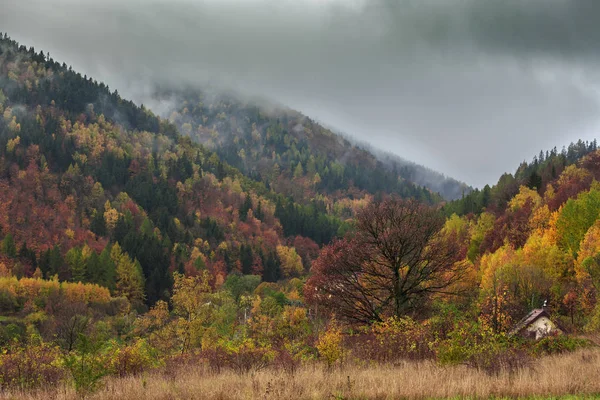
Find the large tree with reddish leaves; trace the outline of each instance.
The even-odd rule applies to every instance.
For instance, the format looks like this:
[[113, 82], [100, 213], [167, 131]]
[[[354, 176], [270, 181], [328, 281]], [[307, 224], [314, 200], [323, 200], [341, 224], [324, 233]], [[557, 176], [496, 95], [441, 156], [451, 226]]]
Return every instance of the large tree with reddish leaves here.
[[389, 199], [369, 205], [357, 216], [356, 229], [352, 236], [335, 242], [323, 249], [318, 259], [313, 263], [311, 276], [304, 291], [307, 300], [314, 304], [323, 306], [341, 318], [353, 323], [368, 323], [381, 320], [392, 315], [401, 316], [413, 312], [435, 293], [449, 293], [452, 286], [463, 276], [463, 264], [458, 262], [461, 253], [457, 242], [451, 235], [445, 235], [440, 231], [445, 221], [437, 210], [412, 200]]

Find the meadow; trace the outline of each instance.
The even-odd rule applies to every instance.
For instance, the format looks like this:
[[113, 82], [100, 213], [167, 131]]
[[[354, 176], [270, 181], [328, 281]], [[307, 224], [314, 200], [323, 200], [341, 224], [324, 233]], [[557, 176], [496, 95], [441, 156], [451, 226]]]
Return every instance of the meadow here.
[[[505, 370], [492, 374], [465, 366], [454, 366], [444, 367], [429, 361], [409, 361], [390, 366], [372, 366], [344, 365], [329, 371], [320, 364], [306, 365], [291, 374], [273, 368], [242, 374], [228, 370], [215, 374], [205, 365], [182, 365], [178, 367], [171, 366], [157, 371], [123, 378], [108, 378], [97, 392], [84, 398], [99, 400], [129, 399], [134, 400], [198, 399], [217, 400], [242, 399], [385, 399], [476, 398], [559, 398], [564, 396], [575, 398], [600, 396], [600, 349], [585, 349], [573, 353], [541, 357], [529, 366], [512, 370]], [[0, 393], [0, 399], [19, 399], [40, 400], [44, 399], [73, 400], [83, 398], [73, 390], [71, 385], [63, 385], [52, 389], [23, 393], [17, 391]]]

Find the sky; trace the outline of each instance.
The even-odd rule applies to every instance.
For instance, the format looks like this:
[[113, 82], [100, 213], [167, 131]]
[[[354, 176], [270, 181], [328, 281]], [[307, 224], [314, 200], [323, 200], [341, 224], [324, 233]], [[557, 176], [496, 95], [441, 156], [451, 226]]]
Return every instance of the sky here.
[[153, 83], [202, 86], [208, 82], [277, 101], [344, 133], [478, 187], [495, 183], [503, 172], [513, 172], [523, 160], [529, 160], [541, 150], [565, 145], [580, 138], [591, 140], [600, 132], [600, 30], [600, 0], [0, 0], [0, 29], [23, 44], [48, 51], [53, 58], [108, 84], [125, 96], [141, 103], [149, 97]]

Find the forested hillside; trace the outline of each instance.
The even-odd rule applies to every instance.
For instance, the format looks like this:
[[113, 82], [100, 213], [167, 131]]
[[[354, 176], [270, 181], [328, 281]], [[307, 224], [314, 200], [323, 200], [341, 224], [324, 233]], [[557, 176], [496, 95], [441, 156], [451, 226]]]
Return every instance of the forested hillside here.
[[498, 329], [506, 329], [523, 313], [547, 300], [553, 310], [564, 318], [563, 324], [575, 330], [584, 328], [593, 332], [599, 328], [599, 310], [597, 306], [597, 275], [600, 270], [597, 261], [600, 243], [598, 239], [598, 226], [600, 219], [600, 152], [596, 148], [596, 142], [588, 143], [579, 141], [558, 153], [556, 149], [546, 154], [542, 153], [529, 164], [525, 163], [520, 166], [515, 177], [506, 173], [496, 186], [447, 206], [451, 210], [456, 206], [464, 215], [453, 214], [448, 220], [445, 228], [462, 237], [466, 260], [471, 263], [481, 278], [479, 295], [484, 312], [489, 312]]
[[175, 104], [175, 110], [168, 115], [169, 120], [177, 125], [182, 133], [213, 150], [226, 162], [278, 192], [288, 195], [301, 202], [306, 202], [316, 196], [334, 200], [349, 198], [363, 198], [365, 194], [392, 193], [405, 197], [412, 197], [428, 203], [434, 203], [440, 201], [439, 192], [451, 199], [455, 198], [468, 188], [454, 180], [447, 180], [440, 175], [396, 158], [380, 159], [374, 156], [372, 149], [355, 144], [297, 112], [261, 102], [243, 102], [232, 95], [220, 94], [207, 94], [197, 88], [177, 91], [157, 91], [157, 98]]
[[[418, 185], [429, 189], [435, 193], [439, 193], [444, 199], [449, 201], [456, 200], [470, 193], [474, 189], [464, 183], [430, 168], [408, 161], [397, 155], [383, 150], [378, 149], [366, 143], [354, 140], [358, 147], [365, 149], [373, 154], [389, 169], [395, 171], [406, 180]], [[348, 138], [352, 143], [354, 139]]]
[[[541, 151], [530, 163], [524, 162], [518, 167], [515, 174], [506, 173], [501, 176], [497, 184], [492, 187], [487, 185], [481, 190], [477, 189], [463, 195], [461, 199], [451, 202], [443, 208], [448, 216], [454, 213], [461, 215], [472, 213], [479, 214], [485, 209], [499, 211], [504, 210], [509, 200], [518, 193], [520, 186], [525, 186], [531, 189], [535, 189], [542, 195], [548, 187], [548, 184], [556, 179], [566, 167], [575, 163], [585, 156], [597, 150], [597, 140], [590, 142], [580, 140], [576, 143], [572, 143], [567, 147], [563, 147], [560, 153], [555, 146], [551, 151]], [[565, 200], [564, 193], [556, 202], [561, 202]]]
[[[218, 282], [234, 271], [259, 274], [266, 282], [304, 274], [318, 251], [319, 245], [330, 241], [342, 224], [335, 207], [317, 200], [301, 205], [266, 188], [220, 160], [218, 156], [178, 134], [175, 126], [122, 98], [103, 84], [81, 75], [35, 51], [19, 45], [5, 36], [0, 43], [0, 106], [3, 117], [0, 122], [0, 228], [8, 250], [4, 255], [4, 265], [18, 276], [37, 274], [50, 279], [57, 274], [59, 280], [97, 283], [118, 291], [122, 280], [132, 278], [138, 286], [135, 302], [150, 304], [169, 297], [173, 271], [196, 274], [206, 268]], [[110, 257], [117, 243], [133, 264], [124, 269]], [[356, 207], [355, 202], [349, 199], [344, 206]]]

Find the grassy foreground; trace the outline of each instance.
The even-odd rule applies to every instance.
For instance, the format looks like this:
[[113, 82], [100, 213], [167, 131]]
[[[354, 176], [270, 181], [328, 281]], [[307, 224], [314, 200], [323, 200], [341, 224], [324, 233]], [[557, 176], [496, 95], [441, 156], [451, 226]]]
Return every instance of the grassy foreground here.
[[[320, 366], [311, 367], [305, 366], [292, 375], [273, 370], [266, 370], [245, 375], [227, 371], [219, 374], [213, 374], [201, 366], [167, 370], [136, 377], [107, 379], [100, 390], [85, 398], [101, 400], [129, 399], [133, 400], [184, 399], [365, 399], [432, 398], [499, 398], [503, 397], [554, 398], [564, 396], [571, 398], [600, 396], [600, 349], [588, 349], [569, 354], [545, 357], [537, 360], [535, 365], [515, 371], [491, 375], [466, 367], [442, 367], [430, 362], [407, 362], [402, 365], [386, 367], [382, 366], [366, 367], [349, 366], [326, 373]], [[63, 386], [49, 391], [30, 393], [7, 392], [0, 394], [0, 399], [81, 399], [70, 387]]]

